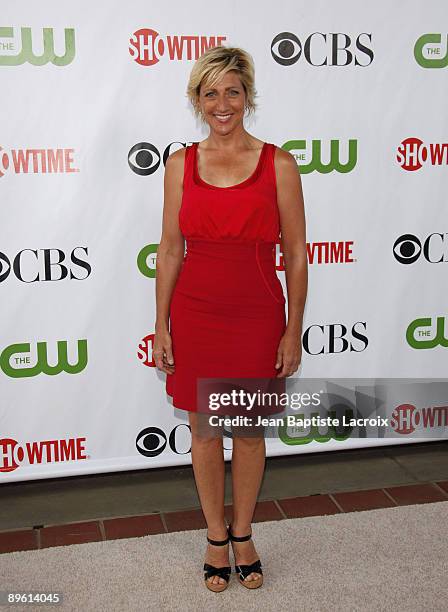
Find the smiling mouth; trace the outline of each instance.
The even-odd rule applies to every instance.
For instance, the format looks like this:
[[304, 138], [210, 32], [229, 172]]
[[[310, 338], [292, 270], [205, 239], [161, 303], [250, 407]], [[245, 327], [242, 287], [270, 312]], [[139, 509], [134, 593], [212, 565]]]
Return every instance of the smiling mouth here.
[[224, 123], [228, 121], [231, 118], [232, 114], [215, 114], [214, 116], [220, 123]]

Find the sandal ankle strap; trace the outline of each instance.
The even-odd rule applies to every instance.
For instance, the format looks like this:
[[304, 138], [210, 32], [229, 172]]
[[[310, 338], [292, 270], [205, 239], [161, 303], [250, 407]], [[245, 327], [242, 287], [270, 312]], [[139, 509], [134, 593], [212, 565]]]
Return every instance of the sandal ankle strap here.
[[238, 542], [242, 542], [250, 540], [252, 536], [252, 533], [248, 535], [237, 537], [239, 536], [234, 536], [231, 531], [231, 527], [229, 524], [228, 529], [228, 537], [229, 537], [231, 541]]
[[207, 535], [207, 541], [211, 544], [215, 546], [222, 546], [226, 545], [229, 541], [229, 537], [228, 537], [224, 540], [219, 541], [210, 539]]

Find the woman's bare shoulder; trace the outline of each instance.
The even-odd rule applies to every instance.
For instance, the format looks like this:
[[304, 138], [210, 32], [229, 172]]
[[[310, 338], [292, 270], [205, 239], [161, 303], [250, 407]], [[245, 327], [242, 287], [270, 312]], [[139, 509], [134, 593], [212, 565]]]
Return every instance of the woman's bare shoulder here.
[[281, 169], [285, 170], [288, 169], [292, 169], [297, 170], [297, 164], [296, 160], [293, 155], [289, 152], [275, 145], [275, 153], [274, 162], [277, 169]]
[[186, 148], [182, 147], [169, 155], [166, 161], [165, 166], [165, 180], [172, 181], [173, 179], [175, 183], [180, 183], [183, 181], [185, 158], [186, 152]]
[[168, 156], [165, 166], [169, 165], [168, 164], [174, 168], [178, 166], [183, 166], [183, 165], [185, 158], [186, 151], [186, 147], [181, 147], [181, 148], [175, 151]]

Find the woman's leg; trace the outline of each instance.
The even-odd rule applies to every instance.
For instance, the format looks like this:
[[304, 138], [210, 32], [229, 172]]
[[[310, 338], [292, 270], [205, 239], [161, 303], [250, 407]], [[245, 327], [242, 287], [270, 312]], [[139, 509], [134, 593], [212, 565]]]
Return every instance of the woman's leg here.
[[[224, 511], [224, 496], [225, 468], [222, 435], [218, 435], [215, 428], [207, 436], [206, 415], [189, 412], [189, 419], [191, 430], [192, 445], [191, 450], [192, 462], [195, 480], [201, 505], [207, 524], [208, 529], [207, 534], [210, 539], [223, 540], [227, 538], [227, 532]], [[208, 544], [206, 553], [205, 562], [218, 567], [229, 566], [229, 546], [215, 546]], [[214, 575], [209, 581], [216, 584], [225, 582], [223, 578]]]
[[[233, 510], [232, 533], [236, 536], [244, 536], [251, 533], [251, 523], [265, 467], [265, 443], [264, 434], [256, 437], [247, 437], [241, 436], [234, 430], [233, 438], [232, 469]], [[245, 542], [232, 542], [232, 546], [235, 556], [236, 565], [251, 564], [259, 558], [252, 539]], [[245, 579], [248, 581], [257, 578], [260, 574], [253, 572]]]

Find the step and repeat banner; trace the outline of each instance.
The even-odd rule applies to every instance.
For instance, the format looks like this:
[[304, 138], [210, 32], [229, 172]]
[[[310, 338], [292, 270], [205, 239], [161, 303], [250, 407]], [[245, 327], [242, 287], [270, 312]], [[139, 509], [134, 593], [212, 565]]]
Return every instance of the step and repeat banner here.
[[[151, 3], [141, 0], [62, 3], [55, 0], [3, 1], [0, 16], [0, 482], [5, 482], [191, 463], [188, 413], [173, 408], [165, 393], [165, 377], [151, 361], [155, 314], [155, 265], [162, 218], [164, 165], [170, 153], [208, 135], [187, 104], [186, 88], [192, 64], [207, 48], [218, 45], [244, 47], [255, 61], [258, 111], [245, 125], [250, 133], [293, 153], [300, 169], [306, 207], [309, 289], [303, 328], [303, 358], [300, 376], [307, 378], [422, 379], [446, 376], [448, 360], [448, 216], [446, 210], [448, 146], [448, 18], [446, 1], [384, 0], [362, 6], [354, 0], [228, 2], [224, 7], [206, 1]], [[395, 437], [362, 437], [354, 426], [342, 435], [310, 429], [267, 438], [267, 456], [411, 442], [414, 423], [434, 431], [446, 421], [448, 400], [436, 406], [404, 391], [394, 395], [390, 409], [396, 409]], [[278, 274], [286, 290], [281, 243], [276, 252]], [[225, 459], [231, 456], [231, 437], [225, 436]]]

